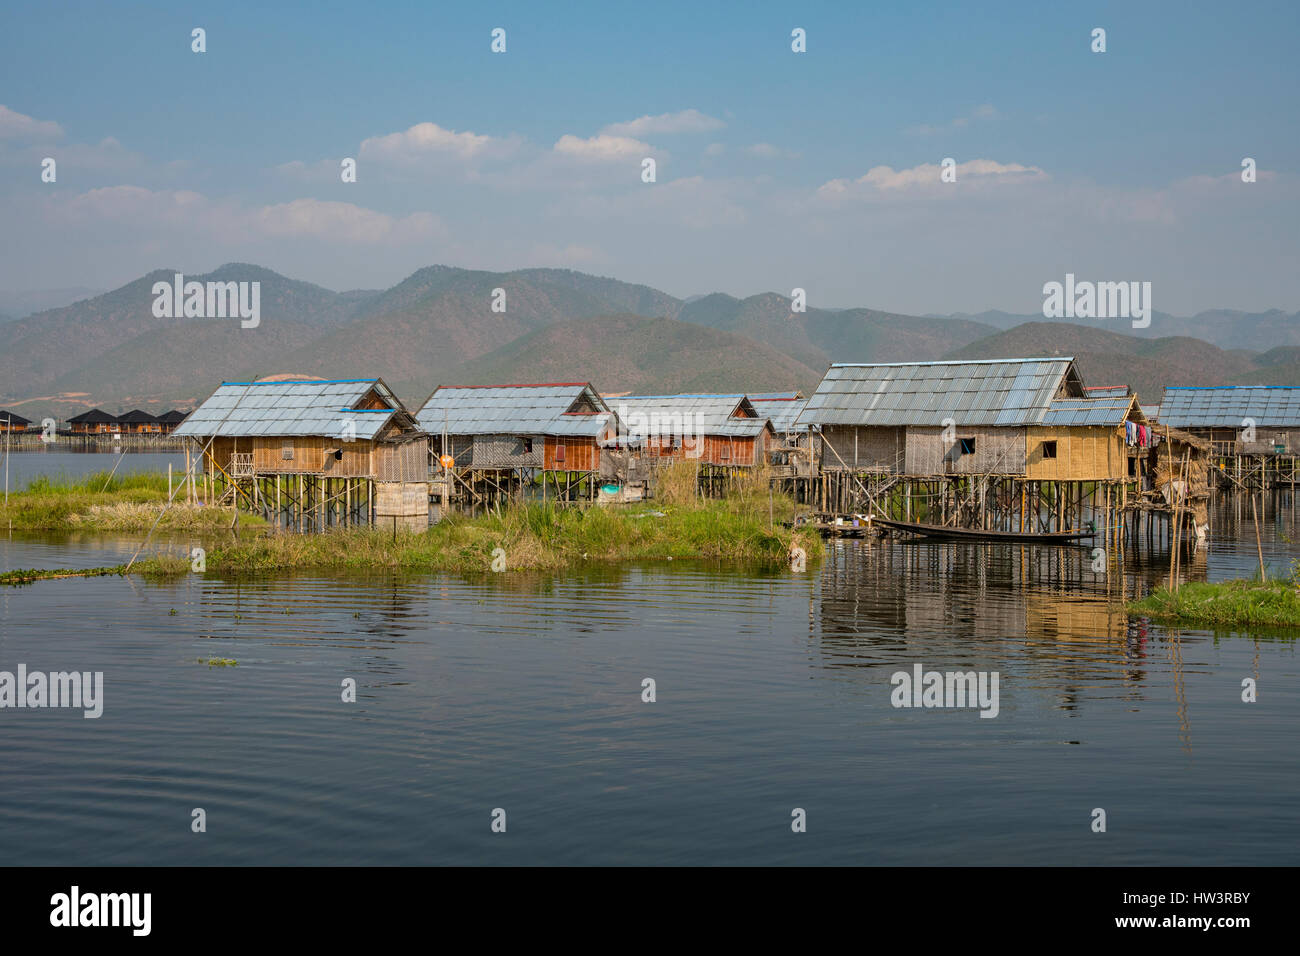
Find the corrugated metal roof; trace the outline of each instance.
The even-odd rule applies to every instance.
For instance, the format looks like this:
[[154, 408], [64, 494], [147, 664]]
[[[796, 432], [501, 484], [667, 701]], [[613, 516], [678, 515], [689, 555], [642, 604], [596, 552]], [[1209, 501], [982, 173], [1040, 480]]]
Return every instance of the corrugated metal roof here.
[[[436, 390], [417, 415], [423, 430], [441, 436], [445, 427], [449, 435], [519, 434], [600, 438], [610, 423], [609, 407], [595, 390], [587, 383], [552, 384], [475, 387], [443, 386]], [[584, 395], [601, 410], [599, 414], [565, 414]]]
[[832, 364], [796, 421], [798, 425], [942, 426], [945, 419], [953, 419], [960, 425], [1022, 426], [1041, 422], [1073, 364], [1072, 357], [886, 364]]
[[764, 398], [749, 396], [758, 414], [769, 419], [777, 432], [801, 430], [802, 426], [796, 427], [795, 422], [806, 403], [806, 399], [794, 393], [791, 397], [781, 398]]
[[1075, 399], [1059, 399], [1052, 402], [1041, 423], [1044, 427], [1061, 427], [1095, 425], [1120, 426], [1126, 419], [1132, 400], [1128, 395], [1093, 398]]
[[[733, 437], [756, 437], [767, 425], [767, 416], [753, 406], [743, 394], [682, 394], [662, 396], [626, 396], [613, 400], [613, 406], [631, 439], [672, 435], [709, 435]], [[742, 406], [758, 417], [740, 417], [732, 415]]]
[[1209, 427], [1242, 428], [1245, 419], [1251, 419], [1260, 427], [1300, 427], [1300, 387], [1286, 386], [1223, 386], [1219, 387], [1166, 387], [1160, 406], [1160, 423], [1180, 428]]
[[[174, 434], [185, 437], [306, 436], [341, 437], [353, 427], [356, 440], [373, 439], [398, 411], [407, 412], [398, 399], [380, 379], [325, 382], [297, 380], [247, 383], [224, 383], [187, 418]], [[377, 410], [360, 410], [353, 408], [373, 387], [392, 408]]]

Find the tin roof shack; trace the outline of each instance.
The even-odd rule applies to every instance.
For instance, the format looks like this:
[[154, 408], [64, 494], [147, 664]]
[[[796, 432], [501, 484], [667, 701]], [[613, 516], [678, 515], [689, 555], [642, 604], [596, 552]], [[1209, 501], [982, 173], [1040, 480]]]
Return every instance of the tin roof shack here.
[[477, 504], [523, 492], [524, 485], [539, 482], [544, 496], [549, 482], [560, 499], [595, 498], [602, 475], [612, 474], [612, 466], [602, 454], [603, 446], [617, 436], [617, 419], [592, 384], [575, 382], [490, 386], [439, 386], [417, 414], [421, 426], [429, 435], [434, 457], [434, 480], [441, 480], [441, 470], [436, 464], [443, 454], [453, 457], [453, 479], [446, 493]]
[[[260, 512], [278, 526], [303, 531], [361, 523], [421, 530], [428, 527], [428, 445], [414, 418], [381, 378], [337, 381], [289, 380], [223, 384], [176, 429], [175, 435], [188, 439], [186, 454], [198, 453], [208, 488], [222, 501]], [[187, 493], [197, 497], [199, 489], [190, 487]]]
[[1297, 464], [1300, 459], [1300, 386], [1214, 386], [1210, 387], [1166, 387], [1160, 406], [1159, 421], [1209, 442], [1218, 484], [1231, 491], [1295, 485], [1300, 479]]
[[162, 434], [162, 426], [156, 416], [141, 410], [136, 409], [117, 416], [117, 421], [123, 433], [132, 434]]
[[116, 417], [96, 408], [69, 418], [68, 422], [70, 430], [73, 434], [98, 434], [111, 433], [119, 431], [119, 427]]
[[797, 424], [811, 426], [821, 439], [821, 470], [919, 476], [966, 474], [1025, 475], [1027, 464], [1027, 426], [1040, 424], [1054, 400], [1070, 398], [1086, 399], [1085, 388], [1071, 358], [832, 365], [797, 419]]
[[1024, 533], [1071, 531], [1107, 511], [1122, 509], [1124, 497], [1116, 487], [1130, 480], [1124, 422], [1143, 420], [1135, 399], [1128, 395], [1090, 398], [1072, 357], [880, 364], [833, 364], [795, 422], [815, 430], [820, 477], [817, 498], [825, 511], [840, 515], [862, 509], [905, 521]]
[[622, 427], [618, 443], [625, 465], [622, 473], [626, 481], [650, 493], [658, 480], [660, 469], [676, 461], [695, 463], [701, 492], [714, 496], [723, 494], [741, 470], [767, 465], [768, 450], [775, 444], [776, 434], [768, 418], [743, 394], [681, 394], [661, 396], [622, 396], [613, 402]]
[[620, 444], [628, 446], [637, 458], [648, 460], [691, 460], [706, 465], [728, 468], [763, 465], [768, 447], [776, 434], [770, 422], [744, 394], [681, 394], [662, 396], [625, 396], [616, 400], [614, 405], [624, 430], [620, 433]]
[[0, 410], [0, 432], [22, 433], [26, 431], [31, 422], [27, 419], [15, 413], [5, 410]]

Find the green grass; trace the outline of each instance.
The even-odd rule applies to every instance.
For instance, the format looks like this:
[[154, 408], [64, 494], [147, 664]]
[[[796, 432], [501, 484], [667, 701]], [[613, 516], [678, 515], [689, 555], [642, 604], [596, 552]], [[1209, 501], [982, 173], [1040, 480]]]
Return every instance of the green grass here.
[[[445, 571], [463, 573], [492, 573], [495, 558], [504, 571], [558, 569], [586, 562], [639, 561], [677, 559], [743, 562], [771, 565], [786, 565], [791, 544], [797, 541], [812, 562], [825, 553], [820, 537], [806, 530], [782, 528], [780, 509], [774, 509], [777, 523], [769, 529], [766, 498], [761, 513], [721, 500], [686, 506], [558, 508], [539, 505], [519, 506], [476, 518], [451, 517], [421, 533], [367, 529], [334, 530], [320, 535], [267, 534], [228, 544], [215, 544], [206, 552], [206, 570], [224, 574], [258, 573], [297, 569]], [[183, 573], [188, 566], [174, 558], [170, 570], [151, 557], [137, 564], [142, 572], [157, 574]], [[650, 515], [656, 509], [665, 512], [661, 518]]]
[[0, 573], [0, 585], [21, 585], [40, 580], [74, 577], [83, 577], [102, 576], [125, 573], [125, 565], [88, 569], [18, 569]]
[[[696, 500], [693, 471], [686, 490], [671, 488], [662, 500], [631, 505], [562, 508], [543, 504], [516, 505], [474, 518], [453, 516], [420, 533], [361, 528], [337, 529], [321, 534], [270, 533], [261, 518], [240, 513], [241, 535], [223, 535], [206, 549], [206, 570], [226, 575], [253, 574], [298, 569], [370, 570], [381, 569], [475, 573], [492, 573], [494, 561], [505, 571], [558, 569], [586, 562], [701, 560], [785, 566], [792, 543], [801, 546], [811, 563], [825, 554], [821, 538], [813, 531], [783, 527], [796, 511], [792, 501], [780, 495], [770, 500], [765, 477], [740, 483], [727, 499]], [[72, 481], [39, 479], [27, 490], [13, 496], [0, 521], [8, 517], [16, 528], [36, 530], [108, 530], [144, 533], [152, 524], [166, 499], [166, 476], [130, 475], [113, 479], [101, 493], [108, 476], [103, 473]], [[174, 503], [158, 530], [225, 533], [230, 521], [229, 508], [188, 508]], [[174, 577], [190, 572], [189, 559], [165, 553], [141, 556], [131, 570], [152, 577]], [[120, 573], [125, 569], [109, 568], [90, 572], [48, 571], [15, 572], [1, 583], [25, 583], [42, 578], [94, 573]]]
[[1143, 615], [1158, 621], [1189, 626], [1209, 626], [1228, 627], [1261, 626], [1300, 627], [1300, 591], [1295, 580], [1279, 580], [1264, 582], [1256, 580], [1232, 580], [1218, 583], [1190, 583], [1182, 585], [1176, 592], [1160, 589], [1141, 601], [1132, 603], [1127, 607], [1131, 613]]
[[[150, 528], [167, 502], [167, 476], [162, 473], [142, 473], [110, 476], [111, 472], [102, 471], [75, 478], [38, 476], [24, 490], [10, 493], [8, 505], [0, 504], [0, 528], [36, 531], [90, 531], [143, 532]], [[220, 530], [230, 526], [231, 510], [217, 507], [185, 507], [181, 492], [158, 526], [159, 530], [200, 532]], [[240, 513], [240, 525], [264, 526], [265, 522], [258, 516]]]

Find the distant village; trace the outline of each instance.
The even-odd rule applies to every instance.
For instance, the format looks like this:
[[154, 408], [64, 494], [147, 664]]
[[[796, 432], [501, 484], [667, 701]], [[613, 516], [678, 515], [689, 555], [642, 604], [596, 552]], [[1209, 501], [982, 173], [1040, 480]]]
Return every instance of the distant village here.
[[[108, 414], [96, 408], [69, 419], [59, 433], [102, 442], [142, 435], [184, 448], [188, 462], [186, 500], [237, 504], [304, 532], [360, 522], [418, 527], [455, 506], [492, 507], [511, 499], [606, 503], [651, 499], [664, 466], [683, 461], [694, 468], [701, 496], [722, 495], [740, 475], [763, 467], [770, 483], [831, 524], [863, 518], [1007, 534], [1090, 534], [1105, 542], [1163, 520], [1165, 536], [1205, 537], [1210, 494], [1294, 484], [1300, 432], [1300, 387], [1243, 386], [1167, 387], [1158, 405], [1143, 405], [1127, 385], [1086, 386], [1072, 357], [832, 365], [811, 395], [795, 391], [658, 395], [603, 394], [590, 382], [526, 383], [492, 386], [439, 386], [417, 410], [408, 409], [382, 379], [287, 378], [222, 384], [192, 412]], [[0, 427], [17, 434], [41, 426], [0, 410]]]
[[[173, 409], [159, 416], [137, 409], [118, 415], [112, 415], [96, 407], [65, 420], [61, 427], [56, 421], [54, 434], [73, 435], [171, 435], [185, 418], [187, 412]], [[21, 434], [47, 431], [42, 426], [42, 422], [34, 422], [12, 411], [0, 409], [0, 431]]]

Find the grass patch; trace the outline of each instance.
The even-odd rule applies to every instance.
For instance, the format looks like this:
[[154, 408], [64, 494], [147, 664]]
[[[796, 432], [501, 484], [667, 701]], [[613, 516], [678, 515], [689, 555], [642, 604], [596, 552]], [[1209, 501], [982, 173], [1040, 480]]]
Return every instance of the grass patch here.
[[[521, 503], [477, 518], [453, 516], [420, 533], [370, 528], [335, 529], [322, 534], [259, 533], [236, 539], [226, 535], [206, 548], [206, 570], [230, 576], [302, 569], [357, 571], [396, 569], [423, 572], [485, 573], [504, 563], [502, 570], [554, 570], [587, 562], [699, 560], [787, 566], [791, 545], [799, 545], [811, 563], [825, 554], [821, 537], [812, 530], [784, 527], [796, 510], [792, 499], [770, 495], [766, 476], [760, 472], [740, 480], [727, 498], [702, 500], [694, 496], [694, 467], [688, 464], [690, 480], [669, 483], [671, 493], [654, 502], [582, 508]], [[99, 494], [106, 474], [59, 485], [40, 480], [12, 501], [10, 511], [26, 517], [14, 527], [147, 531], [166, 496], [166, 477], [127, 476], [116, 490]], [[159, 529], [202, 532], [226, 530], [231, 511], [213, 508], [188, 509], [174, 505]], [[163, 553], [140, 557], [131, 570], [148, 577], [171, 578], [190, 572], [188, 558]], [[94, 572], [34, 571], [10, 573], [28, 576], [1, 584]], [[241, 514], [241, 528], [265, 526], [260, 519]], [[109, 568], [101, 573], [121, 573], [122, 568]]]
[[1232, 580], [1216, 583], [1187, 583], [1174, 592], [1164, 589], [1157, 590], [1143, 600], [1129, 604], [1128, 609], [1131, 613], [1140, 614], [1161, 622], [1191, 626], [1210, 626], [1238, 628], [1246, 626], [1275, 626], [1300, 628], [1300, 591], [1295, 580], [1278, 580], [1263, 582], [1256, 580]]
[[61, 578], [105, 576], [125, 573], [125, 565], [87, 569], [18, 569], [0, 573], [0, 586], [9, 585], [23, 585], [39, 580], [57, 579]]
[[[38, 476], [23, 491], [11, 492], [7, 506], [0, 503], [0, 526], [17, 530], [74, 532], [83, 531], [144, 532], [152, 526], [167, 503], [167, 475], [160, 473], [113, 475], [108, 470], [75, 478]], [[228, 528], [232, 517], [229, 509], [209, 506], [187, 507], [180, 492], [158, 526], [160, 531], [210, 532]], [[262, 517], [241, 512], [239, 524], [259, 527], [266, 526]]]
[[[698, 559], [786, 565], [791, 544], [797, 542], [813, 561], [825, 552], [818, 534], [769, 525], [765, 500], [763, 514], [738, 509], [730, 502], [711, 501], [691, 506], [562, 508], [540, 505], [519, 506], [477, 518], [450, 517], [422, 533], [357, 528], [312, 535], [261, 535], [242, 542], [213, 545], [206, 553], [207, 570], [224, 574], [262, 573], [304, 568], [354, 570], [394, 569], [467, 573], [491, 572], [495, 558], [503, 570], [551, 570], [586, 562]], [[144, 573], [164, 576], [186, 570], [161, 566], [168, 558], [148, 558], [135, 565]]]

